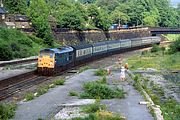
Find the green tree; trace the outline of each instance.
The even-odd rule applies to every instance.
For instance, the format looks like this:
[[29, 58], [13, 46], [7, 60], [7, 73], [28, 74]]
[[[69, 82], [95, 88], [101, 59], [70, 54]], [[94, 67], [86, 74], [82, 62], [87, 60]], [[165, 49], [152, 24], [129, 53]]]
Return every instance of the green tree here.
[[144, 25], [153, 27], [158, 26], [160, 19], [159, 13], [157, 9], [153, 9], [155, 10], [151, 10], [150, 12], [144, 12], [143, 15], [143, 23]]
[[110, 13], [115, 10], [115, 9], [119, 4], [118, 0], [97, 0], [96, 5], [102, 9], [103, 9], [108, 13]]
[[27, 5], [26, 0], [4, 0], [5, 9], [6, 7], [7, 9], [9, 12], [9, 13], [16, 14], [25, 14], [26, 13]]
[[79, 0], [81, 3], [86, 4], [88, 3], [89, 4], [93, 3], [97, 0]]
[[54, 5], [56, 5], [56, 9], [52, 10], [53, 15], [57, 20], [58, 26], [61, 28], [68, 28], [73, 29], [80, 30], [84, 29], [85, 25], [85, 20], [87, 20], [88, 19], [85, 8], [78, 2], [75, 2], [71, 3], [70, 0], [58, 0], [58, 2]]
[[84, 28], [84, 24], [83, 23], [85, 22], [82, 16], [81, 16], [79, 11], [73, 9], [69, 9], [71, 10], [68, 10], [63, 13], [63, 17], [62, 17], [60, 22], [59, 20], [59, 24], [61, 28], [68, 28], [72, 29], [81, 30]]
[[49, 45], [50, 46], [54, 45], [53, 44], [53, 37], [51, 31], [51, 30], [48, 19], [49, 15], [49, 9], [45, 1], [43, 0], [31, 0], [29, 8], [27, 10], [27, 14], [28, 16], [31, 20], [33, 26], [35, 30], [36, 36], [40, 38], [44, 39], [44, 43]]
[[112, 23], [112, 22], [107, 12], [102, 9], [101, 11], [100, 9], [99, 15], [94, 19], [94, 23], [96, 27], [101, 29], [105, 31], [107, 31], [111, 25]]
[[122, 24], [126, 24], [130, 21], [130, 17], [126, 14], [117, 10], [113, 11], [111, 14], [111, 18], [114, 24], [115, 23]]

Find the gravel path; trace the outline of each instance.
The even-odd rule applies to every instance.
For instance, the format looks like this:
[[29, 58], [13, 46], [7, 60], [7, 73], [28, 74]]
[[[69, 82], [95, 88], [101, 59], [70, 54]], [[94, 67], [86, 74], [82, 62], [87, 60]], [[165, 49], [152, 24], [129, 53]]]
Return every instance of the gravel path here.
[[[72, 97], [68, 95], [70, 90], [81, 91], [82, 89], [82, 85], [83, 83], [91, 80], [96, 80], [100, 78], [96, 76], [94, 76], [94, 70], [88, 70], [84, 72], [76, 75], [75, 75], [67, 80], [65, 83], [65, 85], [57, 87], [52, 89], [47, 93], [31, 101], [27, 102], [23, 102], [19, 103], [18, 108], [16, 112], [14, 120], [36, 120], [39, 118], [49, 119], [55, 116], [53, 114], [63, 108], [60, 108], [61, 105], [66, 103], [70, 103], [77, 100], [77, 97]], [[146, 106], [145, 105], [141, 105], [137, 104], [141, 101], [144, 101], [141, 95], [130, 85], [126, 82], [120, 82], [116, 80], [118, 80], [119, 76], [119, 73], [114, 72], [113, 74], [115, 75], [108, 77], [109, 84], [112, 84], [112, 81], [117, 81], [116, 85], [121, 88], [123, 87], [127, 93], [126, 98], [121, 100], [119, 99], [106, 100], [102, 100], [102, 103], [106, 104], [110, 107], [107, 108], [111, 111], [120, 113], [124, 116], [129, 120], [153, 120], [153, 119]]]

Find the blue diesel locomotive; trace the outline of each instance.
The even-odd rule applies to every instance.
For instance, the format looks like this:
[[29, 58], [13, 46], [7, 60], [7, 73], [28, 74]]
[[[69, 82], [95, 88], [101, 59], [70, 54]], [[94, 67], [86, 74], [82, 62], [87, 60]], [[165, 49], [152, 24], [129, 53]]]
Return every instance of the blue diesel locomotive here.
[[40, 51], [38, 59], [38, 73], [44, 75], [52, 75], [56, 73], [72, 67], [75, 65], [92, 60], [92, 59], [96, 59], [99, 57], [105, 56], [111, 54], [131, 49], [136, 48], [147, 46], [160, 43], [161, 39], [160, 37], [144, 37], [142, 38], [137, 38], [121, 40], [117, 40], [105, 41], [92, 44], [81, 45], [75, 46], [65, 46], [58, 48], [45, 49]]

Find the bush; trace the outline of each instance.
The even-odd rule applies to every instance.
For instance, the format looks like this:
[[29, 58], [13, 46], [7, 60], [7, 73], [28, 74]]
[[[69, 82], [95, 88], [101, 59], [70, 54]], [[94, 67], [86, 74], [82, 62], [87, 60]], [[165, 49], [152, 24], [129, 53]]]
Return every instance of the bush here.
[[170, 45], [169, 53], [172, 54], [180, 51], [180, 37]]
[[25, 96], [26, 101], [29, 101], [34, 99], [34, 94], [32, 93], [27, 93]]
[[161, 48], [156, 44], [154, 44], [151, 50], [151, 52], [157, 52], [161, 50]]
[[104, 77], [101, 79], [96, 81], [97, 83], [102, 84], [106, 84], [107, 82], [107, 81], [106, 77]]
[[108, 74], [107, 70], [103, 69], [98, 69], [100, 70], [95, 71], [95, 75], [98, 76], [104, 76], [108, 75]]
[[61, 80], [57, 80], [53, 82], [55, 85], [64, 85], [65, 80], [63, 79], [59, 79]]
[[39, 89], [37, 91], [37, 96], [43, 95], [43, 94], [47, 93], [48, 89], [48, 87], [44, 86], [46, 87], [39, 87]]
[[103, 99], [118, 98], [123, 98], [125, 93], [124, 92], [123, 90], [118, 88], [114, 89], [110, 88], [108, 85], [99, 83], [97, 82], [87, 82], [89, 83], [85, 83], [83, 87], [84, 87], [84, 92], [80, 94], [80, 97], [83, 98], [98, 98]]
[[82, 111], [88, 113], [96, 113], [98, 111], [107, 109], [106, 108], [106, 106], [101, 104], [98, 102], [96, 102], [96, 103], [88, 105], [82, 107]]
[[78, 93], [75, 91], [69, 91], [69, 95], [72, 96], [78, 96]]
[[16, 105], [14, 104], [10, 104], [0, 103], [0, 120], [7, 120], [13, 117], [15, 113]]

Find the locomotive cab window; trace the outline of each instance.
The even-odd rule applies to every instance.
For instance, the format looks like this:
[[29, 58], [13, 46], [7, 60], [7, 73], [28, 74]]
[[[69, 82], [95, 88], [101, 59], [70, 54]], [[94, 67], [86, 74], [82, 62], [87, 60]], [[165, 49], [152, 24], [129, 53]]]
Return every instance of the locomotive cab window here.
[[41, 51], [39, 57], [43, 58], [41, 57], [46, 56], [47, 56], [51, 58], [55, 57], [54, 56], [54, 53], [49, 51]]

